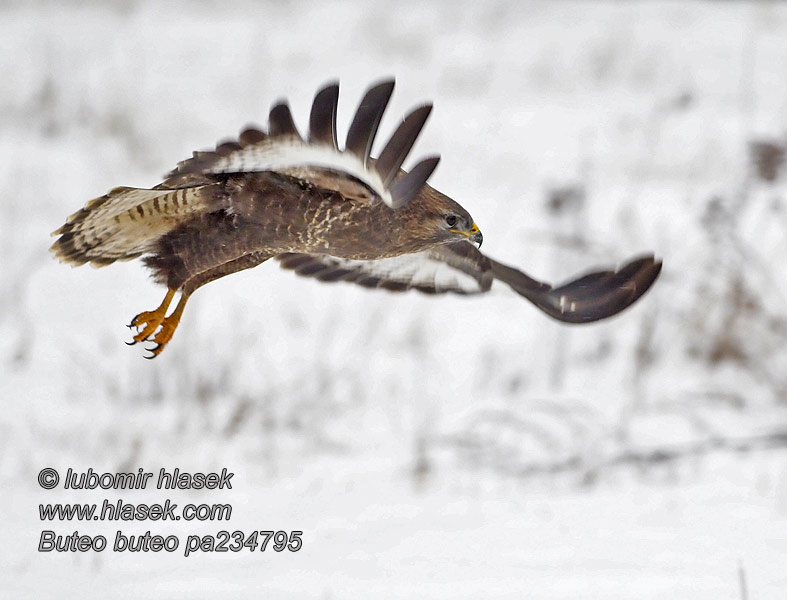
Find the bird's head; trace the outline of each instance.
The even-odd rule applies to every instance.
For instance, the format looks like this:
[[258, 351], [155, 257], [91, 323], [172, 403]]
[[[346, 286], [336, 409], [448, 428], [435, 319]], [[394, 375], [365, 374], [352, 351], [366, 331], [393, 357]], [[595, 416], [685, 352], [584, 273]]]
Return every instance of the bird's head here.
[[457, 205], [458, 209], [454, 208], [447, 209], [441, 213], [438, 225], [442, 238], [449, 242], [464, 240], [468, 240], [480, 247], [483, 241], [483, 236], [478, 227], [470, 215], [461, 206]]
[[469, 213], [460, 205], [452, 199], [426, 184], [420, 195], [411, 204], [416, 205], [422, 230], [429, 236], [431, 244], [442, 244], [465, 240], [475, 244], [480, 247], [483, 240], [482, 234]]

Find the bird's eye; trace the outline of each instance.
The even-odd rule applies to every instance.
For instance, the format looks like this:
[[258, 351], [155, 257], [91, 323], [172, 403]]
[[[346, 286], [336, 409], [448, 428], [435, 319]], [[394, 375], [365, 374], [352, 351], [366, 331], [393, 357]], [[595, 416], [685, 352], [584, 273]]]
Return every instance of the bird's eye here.
[[453, 227], [455, 226], [457, 222], [457, 217], [454, 215], [450, 214], [445, 217], [445, 221], [446, 223], [449, 227]]

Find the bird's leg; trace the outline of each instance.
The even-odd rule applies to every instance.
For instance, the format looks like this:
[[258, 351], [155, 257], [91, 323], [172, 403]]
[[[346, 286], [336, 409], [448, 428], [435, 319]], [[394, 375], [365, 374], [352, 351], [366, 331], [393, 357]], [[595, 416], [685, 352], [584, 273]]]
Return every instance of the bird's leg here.
[[181, 295], [180, 299], [174, 311], [167, 317], [161, 321], [161, 329], [152, 340], [156, 345], [149, 350], [153, 355], [145, 358], [154, 358], [160, 354], [171, 339], [179, 323], [190, 294], [184, 291]]
[[143, 341], [151, 336], [161, 324], [165, 318], [167, 310], [176, 292], [175, 289], [169, 288], [161, 304], [155, 310], [142, 312], [134, 317], [129, 325], [129, 328], [134, 327], [138, 328], [143, 327], [142, 331], [133, 337], [133, 344]]

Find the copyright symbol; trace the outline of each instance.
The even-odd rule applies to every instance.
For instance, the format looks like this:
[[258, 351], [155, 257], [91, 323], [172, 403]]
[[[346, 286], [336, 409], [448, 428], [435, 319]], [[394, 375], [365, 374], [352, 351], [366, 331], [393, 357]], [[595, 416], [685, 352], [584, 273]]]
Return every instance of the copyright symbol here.
[[40, 486], [45, 489], [52, 489], [56, 487], [59, 482], [59, 474], [55, 469], [51, 468], [43, 468], [38, 475], [38, 481]]

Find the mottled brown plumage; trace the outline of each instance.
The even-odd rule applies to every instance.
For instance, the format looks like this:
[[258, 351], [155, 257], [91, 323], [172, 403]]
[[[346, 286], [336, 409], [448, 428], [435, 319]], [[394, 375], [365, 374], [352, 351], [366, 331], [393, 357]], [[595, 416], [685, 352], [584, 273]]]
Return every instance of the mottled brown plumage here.
[[[152, 190], [118, 188], [88, 203], [57, 230], [52, 250], [62, 262], [100, 266], [141, 256], [158, 281], [169, 289], [160, 307], [136, 316], [130, 325], [139, 328], [133, 342], [153, 341], [152, 356], [158, 355], [170, 340], [192, 292], [209, 282], [276, 257], [282, 267], [325, 281], [345, 281], [397, 291], [415, 289], [429, 293], [450, 292], [468, 294], [488, 291], [494, 279], [501, 280], [553, 317], [566, 322], [589, 322], [615, 314], [639, 298], [657, 278], [662, 264], [649, 256], [634, 260], [618, 271], [598, 271], [554, 288], [480, 254], [481, 233], [465, 209], [426, 183], [439, 158], [425, 158], [407, 172], [400, 170], [431, 110], [431, 104], [416, 108], [403, 121], [375, 160], [370, 156], [377, 130], [393, 89], [393, 80], [369, 88], [350, 126], [344, 151], [339, 151], [336, 131], [337, 83], [318, 92], [312, 107], [307, 140], [300, 136], [287, 105], [281, 101], [272, 108], [267, 132], [252, 128], [241, 133], [237, 142], [224, 142], [209, 152], [195, 152]], [[177, 291], [182, 295], [172, 315], [165, 315]]]

